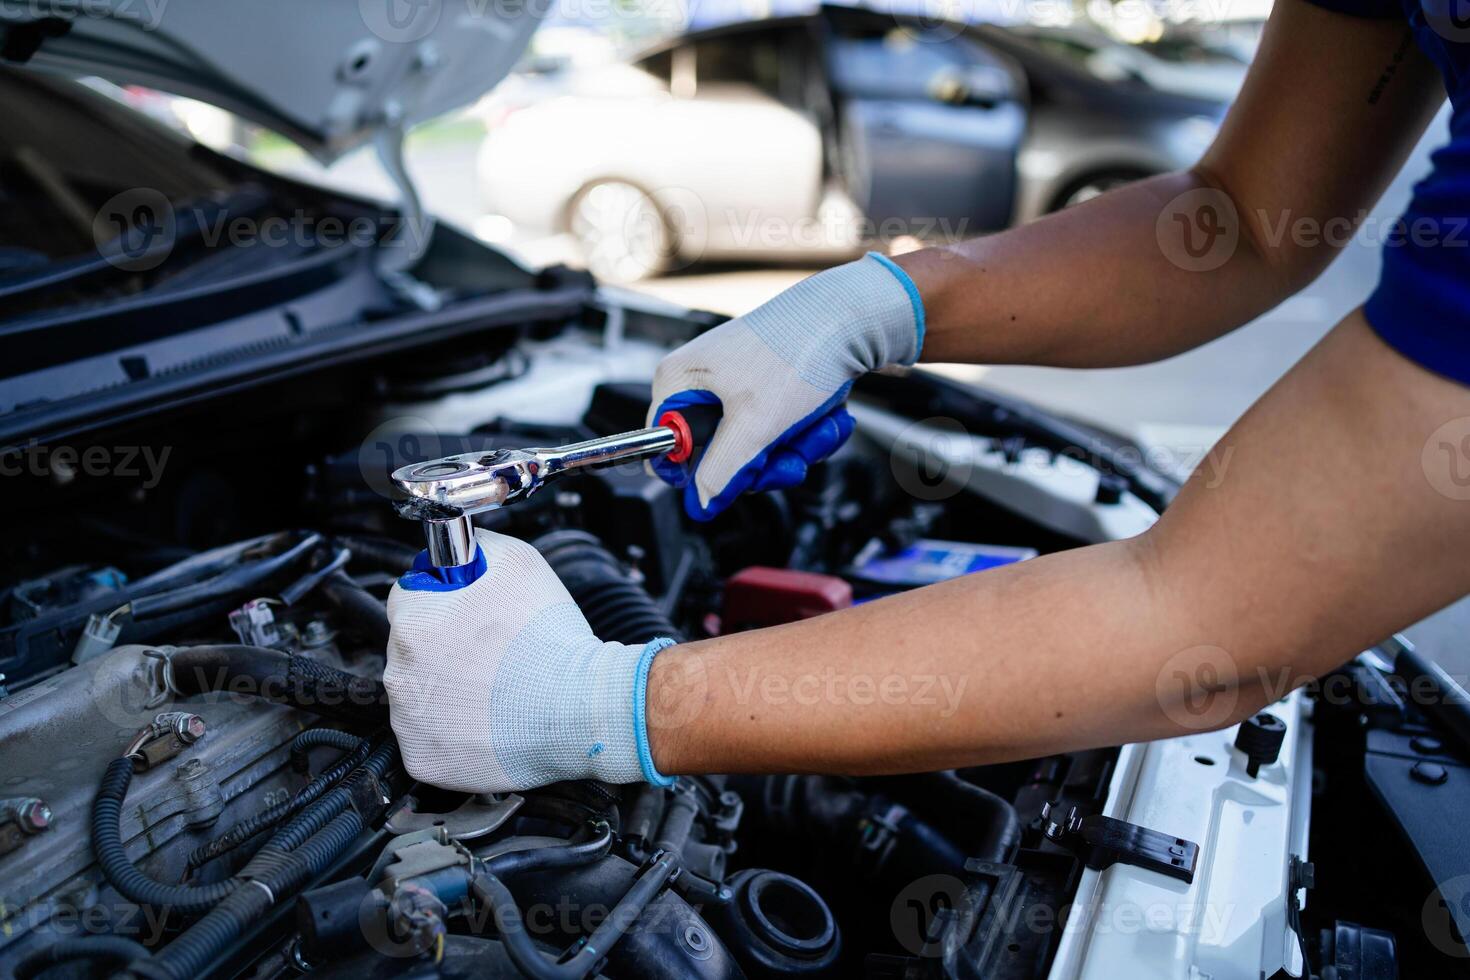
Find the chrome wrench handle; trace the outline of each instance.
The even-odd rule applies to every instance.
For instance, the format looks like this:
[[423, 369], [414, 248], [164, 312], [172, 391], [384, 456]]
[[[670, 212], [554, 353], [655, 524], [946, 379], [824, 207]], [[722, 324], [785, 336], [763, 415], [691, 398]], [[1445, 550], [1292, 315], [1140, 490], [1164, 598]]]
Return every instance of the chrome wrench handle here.
[[430, 562], [437, 567], [469, 566], [475, 559], [475, 547], [470, 516], [533, 494], [553, 478], [573, 470], [643, 459], [675, 451], [681, 442], [674, 428], [661, 425], [558, 447], [514, 449], [459, 454], [399, 467], [391, 476], [394, 487], [406, 497], [394, 504], [400, 516], [424, 522]]

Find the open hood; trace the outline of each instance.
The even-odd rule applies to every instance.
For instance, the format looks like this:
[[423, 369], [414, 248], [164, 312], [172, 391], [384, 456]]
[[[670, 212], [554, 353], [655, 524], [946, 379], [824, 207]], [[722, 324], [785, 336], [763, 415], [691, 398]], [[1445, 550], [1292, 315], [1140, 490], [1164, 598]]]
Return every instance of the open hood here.
[[548, 4], [473, 0], [32, 0], [17, 4], [0, 4], [0, 61], [76, 76], [95, 75], [120, 84], [139, 84], [206, 101], [283, 133], [326, 162], [388, 127], [411, 125], [472, 101], [503, 78], [522, 53]]

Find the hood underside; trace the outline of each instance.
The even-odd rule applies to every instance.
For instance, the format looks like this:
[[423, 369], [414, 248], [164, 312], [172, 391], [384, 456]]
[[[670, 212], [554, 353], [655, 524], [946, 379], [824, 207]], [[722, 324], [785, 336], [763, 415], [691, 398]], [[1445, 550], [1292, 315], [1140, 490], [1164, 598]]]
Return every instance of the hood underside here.
[[286, 135], [323, 161], [329, 161], [388, 127], [407, 126], [468, 103], [503, 79], [522, 53], [547, 4], [494, 2], [483, 0], [255, 0], [244, 4], [225, 0], [32, 0], [0, 6], [0, 60], [73, 76], [95, 75], [116, 83], [142, 85], [206, 101]]

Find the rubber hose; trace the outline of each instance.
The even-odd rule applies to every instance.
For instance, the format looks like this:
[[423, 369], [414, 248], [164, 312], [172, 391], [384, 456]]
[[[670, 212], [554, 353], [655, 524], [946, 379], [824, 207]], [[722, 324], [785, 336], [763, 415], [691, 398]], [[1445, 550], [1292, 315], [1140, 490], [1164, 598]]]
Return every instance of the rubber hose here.
[[187, 695], [223, 691], [250, 693], [265, 700], [285, 704], [324, 715], [360, 721], [386, 722], [389, 713], [386, 690], [380, 680], [348, 673], [305, 657], [288, 655], [272, 649], [243, 645], [207, 645], [179, 648], [170, 659], [173, 682], [178, 694]]
[[320, 586], [322, 593], [344, 617], [352, 629], [376, 649], [386, 649], [390, 628], [385, 605], [357, 583], [343, 571], [337, 570], [328, 576]]
[[[236, 849], [266, 830], [295, 814], [318, 798], [364, 761], [372, 746], [371, 739], [357, 739], [350, 735], [357, 743], [355, 748], [313, 779], [292, 798], [269, 807], [235, 825], [219, 837], [193, 850], [187, 860], [187, 869], [192, 870]], [[311, 729], [301, 735], [324, 731], [335, 731], [324, 729]]]
[[127, 856], [121, 834], [121, 814], [122, 804], [133, 777], [132, 762], [126, 758], [112, 760], [105, 772], [92, 808], [91, 833], [93, 849], [105, 876], [117, 891], [135, 904], [159, 907], [170, 907], [183, 914], [197, 913], [211, 908], [236, 889], [239, 883], [235, 879], [204, 885], [176, 885], [159, 882], [137, 868]]
[[397, 743], [388, 742], [373, 750], [359, 767], [351, 773], [337, 786], [308, 806], [277, 830], [262, 850], [292, 851], [316, 834], [331, 821], [352, 806], [357, 785], [368, 775], [380, 780], [388, 768], [398, 761]]
[[149, 954], [146, 948], [133, 940], [114, 936], [87, 936], [62, 939], [27, 955], [14, 966], [13, 973], [15, 980], [30, 980], [56, 965], [80, 959], [107, 959], [126, 963]]
[[941, 770], [937, 772], [875, 778], [868, 783], [902, 800], [911, 801], [913, 806], [946, 835], [970, 849], [974, 857], [987, 862], [1002, 863], [1009, 861], [1019, 846], [1022, 832], [1021, 823], [1013, 805], [1002, 797], [961, 777], [953, 770]]
[[665, 853], [659, 856], [637, 880], [607, 916], [570, 958], [563, 962], [551, 960], [537, 948], [526, 931], [518, 906], [507, 887], [492, 874], [478, 874], [471, 880], [471, 889], [477, 898], [494, 909], [496, 921], [502, 924], [501, 937], [513, 962], [524, 973], [539, 980], [582, 980], [593, 973], [597, 966], [623, 935], [637, 923], [644, 911], [666, 884], [678, 866], [673, 855]]
[[969, 825], [983, 827], [976, 845], [976, 857], [994, 863], [1004, 863], [1010, 860], [1020, 845], [1022, 834], [1021, 823], [1013, 804], [991, 791], [962, 779], [953, 769], [934, 773], [972, 817]]
[[331, 747], [350, 754], [368, 740], [349, 732], [328, 728], [313, 728], [302, 731], [294, 737], [290, 745], [289, 754], [291, 765], [298, 772], [304, 773], [309, 772], [308, 754], [311, 749], [321, 747]]
[[320, 534], [311, 533], [282, 553], [232, 567], [214, 577], [169, 591], [140, 597], [129, 602], [134, 620], [141, 620], [227, 596], [252, 588], [305, 557], [324, 540]]
[[396, 574], [410, 567], [419, 549], [391, 539], [339, 535], [334, 537], [335, 543], [350, 550], [355, 564], [365, 564]]
[[199, 977], [222, 950], [237, 939], [275, 903], [292, 895], [311, 879], [324, 871], [360, 834], [365, 826], [362, 816], [350, 808], [340, 813], [292, 852], [281, 851], [269, 844], [254, 856], [239, 875], [245, 883], [156, 955], [132, 966], [134, 971], [145, 976], [189, 980]]
[[575, 867], [597, 861], [611, 851], [613, 840], [611, 828], [605, 824], [598, 824], [598, 835], [586, 841], [553, 846], [539, 847], [505, 852], [486, 859], [484, 866], [490, 874], [503, 877], [530, 871], [539, 871]]
[[658, 637], [668, 637], [682, 642], [683, 636], [643, 586], [630, 572], [595, 536], [582, 531], [564, 530], [544, 535], [533, 542], [562, 581], [599, 639], [639, 645]]
[[675, 854], [682, 854], [684, 846], [688, 841], [699, 809], [692, 792], [684, 791], [675, 793], [668, 802], [663, 821], [654, 844], [655, 850], [665, 850]]

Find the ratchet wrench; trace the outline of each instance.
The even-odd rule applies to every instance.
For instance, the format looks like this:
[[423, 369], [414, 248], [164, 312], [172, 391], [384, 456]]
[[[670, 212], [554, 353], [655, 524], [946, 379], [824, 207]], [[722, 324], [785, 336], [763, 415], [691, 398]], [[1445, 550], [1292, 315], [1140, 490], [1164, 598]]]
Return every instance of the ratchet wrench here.
[[423, 522], [430, 561], [447, 581], [464, 583], [475, 579], [475, 544], [470, 516], [527, 497], [555, 478], [571, 471], [666, 455], [671, 462], [684, 463], [691, 459], [697, 446], [707, 443], [721, 415], [718, 406], [710, 405], [665, 412], [655, 426], [557, 447], [510, 449], [458, 454], [400, 467], [391, 474], [392, 483], [405, 497], [394, 504], [399, 516]]

